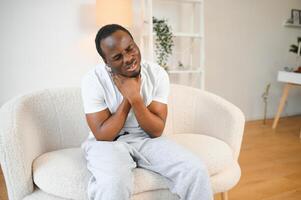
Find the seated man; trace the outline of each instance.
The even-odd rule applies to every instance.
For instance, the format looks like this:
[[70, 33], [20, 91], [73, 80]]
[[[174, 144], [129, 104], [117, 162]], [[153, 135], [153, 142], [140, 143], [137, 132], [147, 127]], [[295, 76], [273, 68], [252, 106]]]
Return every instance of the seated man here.
[[98, 65], [84, 76], [82, 83], [82, 95], [87, 122], [91, 130], [89, 137], [82, 145], [87, 161], [87, 166], [92, 175], [88, 187], [88, 196], [90, 200], [130, 200], [133, 189], [133, 179], [132, 170], [136, 167], [147, 169], [166, 177], [170, 191], [178, 195], [181, 200], [212, 200], [213, 196], [208, 172], [201, 160], [182, 147], [164, 137], [161, 137], [165, 124], [167, 115], [167, 105], [169, 89], [169, 77], [163, 68], [153, 63], [141, 61], [140, 51], [129, 31], [120, 25], [112, 24], [103, 27], [98, 31], [95, 41], [97, 50], [105, 64]]

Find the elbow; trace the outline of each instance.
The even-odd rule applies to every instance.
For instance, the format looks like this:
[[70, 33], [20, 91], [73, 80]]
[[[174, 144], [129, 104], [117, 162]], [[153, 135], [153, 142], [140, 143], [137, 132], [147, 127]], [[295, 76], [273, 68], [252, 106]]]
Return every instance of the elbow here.
[[157, 138], [161, 136], [163, 134], [159, 134], [155, 135], [152, 135], [151, 138]]
[[111, 136], [113, 135], [107, 134], [102, 133], [104, 132], [99, 131], [95, 132], [93, 132], [94, 136], [97, 142], [98, 141], [112, 141], [116, 138]]
[[107, 141], [110, 142], [114, 140], [109, 138], [95, 137], [96, 141]]
[[155, 138], [160, 137], [163, 133], [163, 128], [162, 130], [154, 131], [150, 134], [149, 134], [151, 138]]
[[157, 129], [152, 131], [151, 134], [149, 134], [151, 138], [155, 138], [160, 137], [163, 133], [164, 127], [165, 129], [165, 124], [161, 125], [163, 126], [157, 127]]

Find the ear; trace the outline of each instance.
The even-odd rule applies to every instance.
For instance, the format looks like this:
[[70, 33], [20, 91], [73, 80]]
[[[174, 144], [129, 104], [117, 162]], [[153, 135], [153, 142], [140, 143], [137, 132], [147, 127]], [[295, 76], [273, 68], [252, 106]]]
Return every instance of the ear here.
[[106, 65], [107, 65], [107, 61], [104, 56], [101, 56], [101, 58]]

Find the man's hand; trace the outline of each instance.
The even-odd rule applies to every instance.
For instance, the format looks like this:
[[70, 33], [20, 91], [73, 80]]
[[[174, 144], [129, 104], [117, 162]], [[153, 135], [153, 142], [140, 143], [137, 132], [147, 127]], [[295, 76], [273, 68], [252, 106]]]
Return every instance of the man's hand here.
[[125, 99], [122, 100], [128, 100], [129, 105], [133, 110], [136, 118], [141, 128], [153, 138], [161, 136], [164, 128], [167, 115], [167, 105], [159, 102], [153, 101], [148, 107], [144, 104], [143, 99], [140, 94], [141, 81], [141, 77], [131, 78], [116, 74], [112, 74], [113, 80], [116, 86]]
[[129, 102], [131, 105], [133, 101], [138, 98], [141, 98], [140, 91], [141, 83], [141, 79], [140, 75], [137, 77], [131, 78], [127, 77], [117, 74], [112, 74], [113, 80], [118, 89], [125, 99], [126, 98]]

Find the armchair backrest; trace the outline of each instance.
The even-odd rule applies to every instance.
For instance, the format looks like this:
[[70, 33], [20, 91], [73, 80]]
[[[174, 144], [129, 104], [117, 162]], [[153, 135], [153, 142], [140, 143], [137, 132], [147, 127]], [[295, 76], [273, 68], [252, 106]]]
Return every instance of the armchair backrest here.
[[[89, 131], [84, 114], [80, 88], [57, 88], [53, 89], [47, 89], [20, 97], [16, 98], [15, 105], [18, 109], [17, 115], [24, 117], [23, 121], [36, 127], [45, 151], [49, 151], [64, 148], [79, 146], [85, 139]], [[233, 134], [229, 133], [233, 130], [233, 126], [240, 115], [242, 115], [239, 109], [225, 100], [215, 95], [205, 91], [190, 87], [175, 84], [171, 84], [171, 88], [168, 105], [168, 116], [165, 129], [163, 134], [181, 134], [190, 133], [210, 135], [225, 141], [233, 147], [230, 141]]]
[[16, 105], [19, 111], [17, 113], [18, 116], [23, 116], [28, 125], [36, 129], [42, 148], [46, 151], [50, 151], [59, 149], [79, 146], [86, 137], [88, 133], [89, 129], [86, 123], [83, 108], [80, 91], [80, 88], [56, 88], [52, 89], [47, 89], [17, 98]]
[[243, 114], [239, 108], [222, 98], [212, 93], [194, 88], [181, 85], [172, 84], [170, 93], [168, 107], [169, 105], [167, 123], [164, 132], [166, 134], [183, 134], [188, 133], [208, 135], [219, 139], [227, 143], [233, 150], [234, 157], [238, 158], [241, 145], [245, 119]]

